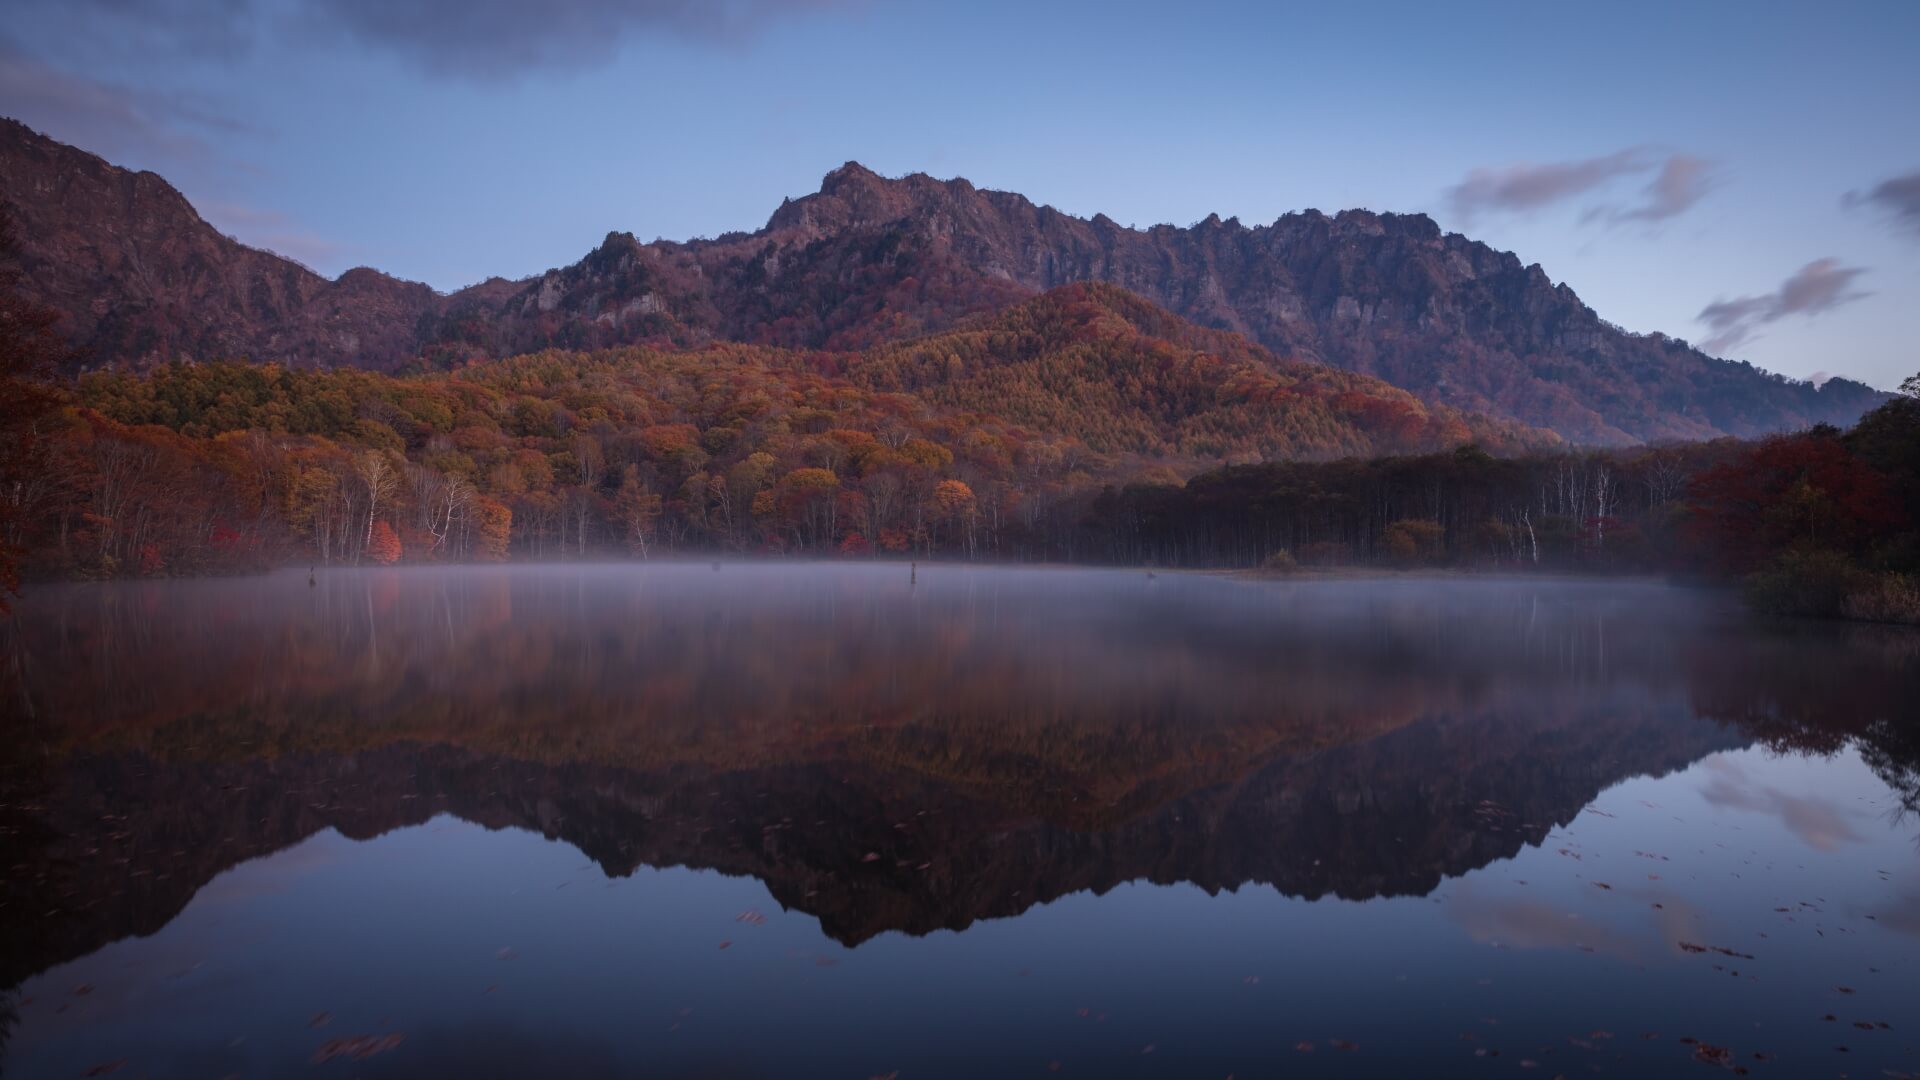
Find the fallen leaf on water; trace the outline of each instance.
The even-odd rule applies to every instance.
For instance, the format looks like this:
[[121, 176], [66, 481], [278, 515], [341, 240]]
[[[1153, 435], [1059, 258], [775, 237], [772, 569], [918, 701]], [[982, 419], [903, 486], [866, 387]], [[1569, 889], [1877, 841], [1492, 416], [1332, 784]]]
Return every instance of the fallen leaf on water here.
[[404, 1033], [391, 1033], [383, 1036], [359, 1035], [330, 1040], [319, 1048], [310, 1060], [314, 1064], [321, 1064], [336, 1058], [345, 1057], [358, 1061], [367, 1059], [395, 1048], [404, 1041]]
[[308, 1028], [319, 1028], [327, 1026], [331, 1021], [332, 1018], [329, 1012], [322, 1011], [316, 1013], [310, 1018]]
[[1695, 1048], [1693, 1056], [1696, 1061], [1705, 1064], [1714, 1065], [1724, 1068], [1734, 1068], [1732, 1051], [1728, 1048], [1704, 1043], [1699, 1043]]
[[112, 1061], [100, 1064], [89, 1068], [85, 1074], [88, 1077], [104, 1076], [118, 1071], [126, 1065], [126, 1059], [117, 1059]]
[[1312, 1042], [1303, 1041], [1296, 1043], [1294, 1048], [1296, 1052], [1307, 1053], [1314, 1052], [1315, 1046]]

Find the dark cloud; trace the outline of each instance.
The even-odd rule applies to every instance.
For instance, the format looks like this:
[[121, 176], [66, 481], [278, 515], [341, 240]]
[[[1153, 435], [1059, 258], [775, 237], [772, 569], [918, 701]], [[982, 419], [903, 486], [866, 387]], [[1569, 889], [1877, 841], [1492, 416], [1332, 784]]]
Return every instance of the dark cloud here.
[[1853, 192], [1845, 197], [1846, 204], [1853, 206], [1865, 206], [1882, 212], [1889, 216], [1896, 226], [1920, 239], [1920, 170], [1883, 180], [1867, 192]]
[[548, 0], [532, 10], [523, 0], [416, 0], [407, 4], [386, 0], [306, 0], [307, 16], [317, 25], [331, 27], [364, 44], [387, 50], [430, 74], [480, 80], [511, 78], [541, 70], [561, 70], [608, 63], [628, 40], [653, 33], [718, 44], [750, 40], [785, 17], [842, 6], [841, 0]]
[[42, 56], [67, 61], [80, 60], [97, 61], [156, 55], [221, 60], [242, 56], [253, 47], [262, 19], [260, 0], [9, 0], [18, 27], [33, 28], [36, 48]]
[[1581, 220], [1619, 223], [1664, 221], [1686, 211], [1717, 186], [1718, 173], [1708, 160], [1681, 153], [1662, 155], [1646, 147], [1632, 147], [1609, 155], [1571, 162], [1518, 164], [1499, 168], [1476, 168], [1447, 194], [1462, 218], [1470, 219], [1483, 212], [1525, 212], [1564, 202], [1599, 190], [1626, 176], [1652, 174], [1638, 203], [1628, 206], [1604, 204], [1586, 211]]
[[1709, 353], [1722, 352], [1751, 340], [1762, 326], [1791, 315], [1815, 315], [1865, 297], [1869, 293], [1853, 290], [1853, 282], [1866, 271], [1862, 268], [1841, 266], [1837, 259], [1823, 258], [1809, 263], [1789, 278], [1773, 293], [1716, 301], [1702, 310], [1696, 319], [1707, 325], [1713, 334], [1700, 346]]
[[246, 56], [267, 36], [307, 43], [319, 37], [341, 37], [388, 53], [429, 74], [487, 81], [516, 77], [542, 70], [563, 71], [607, 63], [632, 39], [652, 34], [715, 44], [749, 41], [787, 17], [863, 4], [867, 0], [543, 0], [535, 5], [522, 0], [14, 0], [42, 55], [88, 66], [139, 55], [232, 61]]

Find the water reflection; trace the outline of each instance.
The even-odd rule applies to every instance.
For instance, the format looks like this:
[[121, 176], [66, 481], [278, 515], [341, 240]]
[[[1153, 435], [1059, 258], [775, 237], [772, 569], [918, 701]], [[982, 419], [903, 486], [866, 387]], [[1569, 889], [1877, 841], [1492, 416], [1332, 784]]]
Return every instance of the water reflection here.
[[[1188, 576], [931, 568], [911, 586], [903, 567], [697, 566], [386, 571], [232, 581], [50, 589], [34, 594], [6, 641], [11, 728], [4, 779], [5, 911], [0, 937], [0, 986], [168, 924], [224, 870], [327, 834], [362, 840], [441, 816], [566, 841], [614, 882], [666, 866], [748, 875], [842, 946], [1008, 918], [1072, 893], [1105, 894], [1126, 882], [1186, 883], [1211, 893], [1257, 884], [1296, 898], [1414, 897], [1548, 841], [1608, 788], [1749, 744], [1827, 754], [1848, 747], [1913, 809], [1920, 748], [1908, 711], [1920, 694], [1920, 665], [1911, 635], [1753, 627], [1714, 598], [1656, 586], [1609, 583], [1378, 582], [1267, 584]], [[1788, 789], [1735, 756], [1709, 759], [1699, 797], [1828, 853], [1863, 840], [1858, 815], [1826, 793]], [[1636, 930], [1570, 926], [1562, 903], [1463, 887], [1449, 915], [1472, 941], [1581, 949], [1644, 961], [1649, 946]], [[1648, 901], [1668, 929], [1691, 917], [1677, 897]], [[568, 1054], [591, 1072], [614, 1054], [575, 1039]], [[1883, 914], [1889, 928], [1916, 922], [1897, 900]], [[506, 1031], [458, 1043], [484, 1056]]]

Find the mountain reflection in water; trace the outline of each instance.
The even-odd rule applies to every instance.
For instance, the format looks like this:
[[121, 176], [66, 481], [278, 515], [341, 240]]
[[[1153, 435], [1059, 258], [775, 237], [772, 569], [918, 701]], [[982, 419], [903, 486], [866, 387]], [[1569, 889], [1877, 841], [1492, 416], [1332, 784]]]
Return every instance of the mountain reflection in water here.
[[[1918, 807], [1920, 651], [1911, 634], [1749, 624], [1719, 598], [1647, 584], [1468, 580], [1275, 583], [1121, 572], [924, 567], [914, 583], [903, 566], [688, 565], [345, 571], [226, 581], [45, 588], [28, 597], [6, 640], [9, 726], [0, 820], [6, 851], [0, 985], [17, 985], [130, 936], [160, 934], [222, 873], [261, 856], [451, 819], [565, 841], [614, 882], [678, 866], [757, 878], [776, 907], [817, 921], [817, 933], [857, 957], [880, 934], [962, 930], [1077, 894], [1104, 895], [1129, 882], [1194, 885], [1209, 894], [1255, 885], [1301, 899], [1417, 897], [1524, 852], [1546, 855], [1609, 787], [1698, 765], [1702, 800], [1825, 852], [1905, 828], [1887, 820]], [[1566, 908], [1461, 884], [1453, 919], [1470, 942], [1562, 944], [1647, 962], [1633, 936], [1569, 925]], [[1753, 745], [1855, 760], [1886, 787], [1886, 812], [1868, 822], [1830, 797], [1786, 790], [1729, 752]], [[394, 836], [427, 865], [485, 844], [466, 834], [441, 846]], [[580, 1069], [620, 1071], [657, 1058], [613, 1044]], [[17, 1057], [32, 1040], [39, 1000], [16, 1008]], [[1138, 1055], [1104, 1062], [1104, 1073], [1156, 1072]], [[1878, 934], [1918, 909], [1894, 904]]]

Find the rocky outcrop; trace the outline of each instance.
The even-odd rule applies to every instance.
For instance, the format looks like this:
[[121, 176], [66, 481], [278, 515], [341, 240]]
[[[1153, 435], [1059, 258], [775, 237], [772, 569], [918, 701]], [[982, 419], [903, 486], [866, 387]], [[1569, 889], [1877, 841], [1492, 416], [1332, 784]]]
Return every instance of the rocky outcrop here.
[[1213, 215], [1190, 227], [1125, 228], [1103, 216], [1082, 220], [1011, 194], [979, 190], [965, 180], [942, 182], [919, 175], [888, 181], [852, 162], [826, 177], [819, 193], [783, 205], [764, 230], [770, 247], [758, 257], [795, 266], [794, 252], [819, 260], [818, 248], [851, 236], [896, 234], [961, 262], [985, 278], [1041, 290], [1081, 279], [1113, 282], [1201, 325], [1237, 332], [1290, 358], [1319, 361], [1379, 377], [1433, 401], [1554, 429], [1576, 442], [1601, 443], [1756, 434], [1825, 422], [1849, 424], [1885, 397], [1862, 384], [1836, 379], [1819, 388], [1706, 355], [1677, 338], [1629, 333], [1605, 321], [1539, 267], [1439, 227], [1426, 216], [1305, 210], [1257, 227]]
[[1103, 215], [1081, 220], [1016, 195], [918, 174], [890, 180], [852, 162], [827, 175], [817, 193], [784, 202], [761, 230], [684, 243], [647, 242], [616, 232], [578, 263], [514, 283], [496, 279], [447, 295], [362, 268], [331, 282], [290, 261], [221, 236], [157, 175], [130, 172], [0, 119], [0, 206], [17, 221], [30, 297], [67, 313], [64, 327], [88, 366], [146, 365], [174, 358], [240, 357], [291, 364], [440, 367], [552, 347], [593, 348], [640, 342], [693, 345], [720, 338], [809, 349], [858, 350], [943, 330], [1063, 284], [1093, 280], [1116, 284], [1202, 326], [1238, 333], [1288, 359], [1329, 364], [1384, 379], [1433, 403], [1544, 427], [1588, 445], [1759, 434], [1822, 423], [1849, 424], [1886, 396], [1843, 378], [1816, 387], [1706, 355], [1677, 338], [1631, 334], [1607, 322], [1541, 269], [1413, 215], [1304, 211], [1256, 227], [1212, 216], [1190, 227], [1125, 228]]

